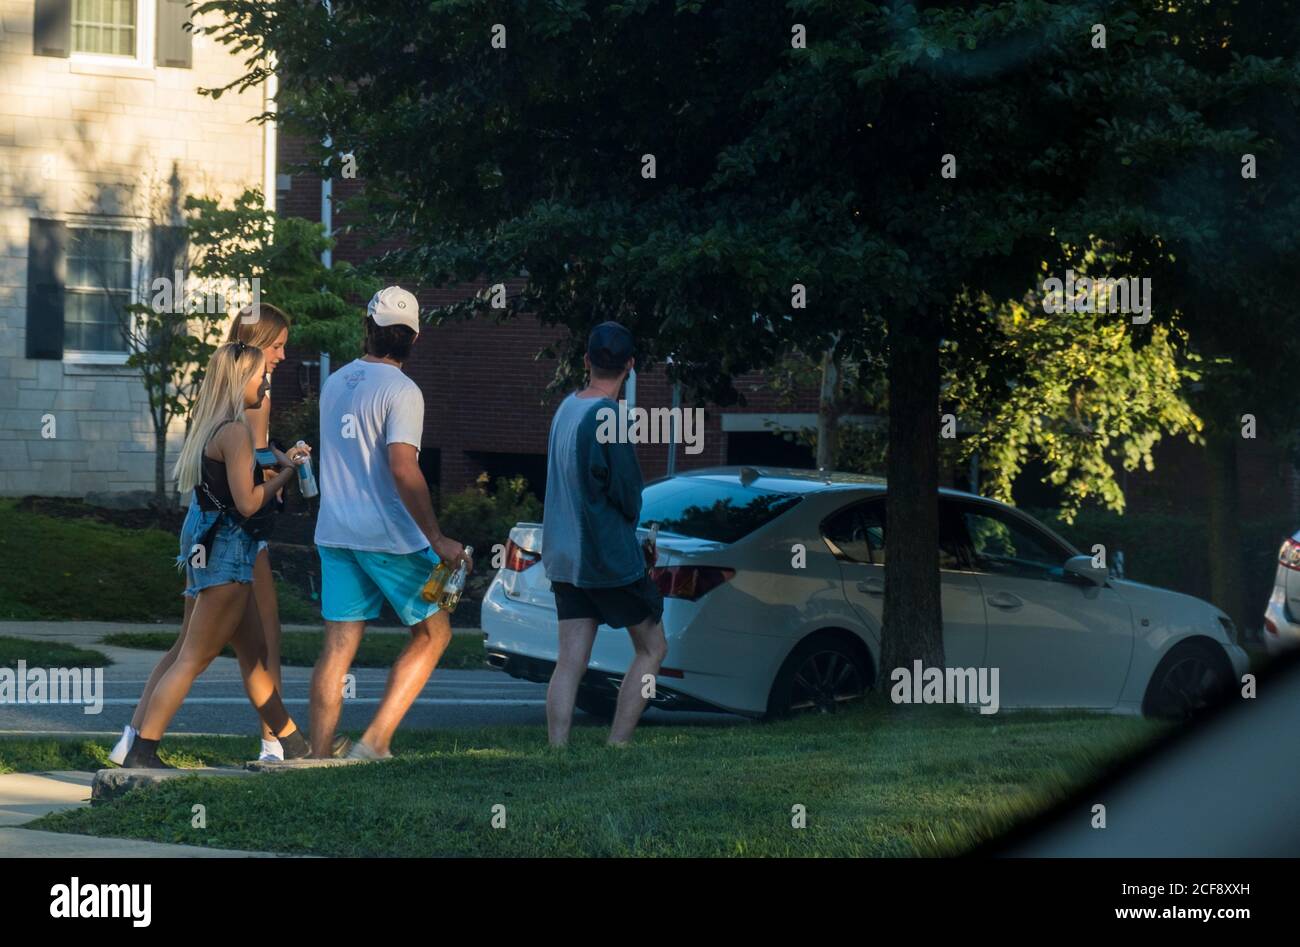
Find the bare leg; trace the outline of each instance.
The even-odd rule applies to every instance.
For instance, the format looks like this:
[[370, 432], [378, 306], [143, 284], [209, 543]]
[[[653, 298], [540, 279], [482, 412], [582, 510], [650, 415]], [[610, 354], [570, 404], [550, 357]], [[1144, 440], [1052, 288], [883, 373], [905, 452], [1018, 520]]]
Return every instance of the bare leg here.
[[180, 654], [187, 632], [196, 599], [194, 597], [184, 596], [184, 613], [182, 625], [176, 640], [171, 647], [163, 656], [152, 671], [133, 713], [130, 725], [138, 732], [143, 721], [149, 702], [158, 683]]
[[265, 650], [265, 666], [271, 675], [276, 690], [282, 693], [281, 651], [281, 629], [274, 578], [271, 568], [268, 550], [262, 550], [255, 560], [253, 576], [253, 598], [260, 621]]
[[583, 618], [559, 621], [557, 663], [547, 689], [547, 715], [549, 743], [553, 746], [564, 746], [568, 743], [576, 698], [580, 683], [586, 672], [597, 629], [596, 620]]
[[[270, 675], [275, 690], [282, 693], [280, 657], [280, 630], [277, 599], [267, 550], [262, 550], [256, 557], [253, 572], [252, 595], [239, 624], [233, 643], [244, 682], [254, 706], [258, 707], [250, 677], [259, 670]], [[262, 738], [266, 740], [276, 739], [271, 726], [264, 720], [262, 724]], [[259, 694], [264, 687], [259, 683], [257, 689]]]
[[310, 703], [312, 755], [318, 758], [331, 758], [333, 739], [341, 712], [343, 682], [361, 641], [365, 626], [365, 621], [339, 622], [325, 620], [323, 649], [313, 672]]
[[140, 728], [140, 738], [159, 741], [196, 679], [231, 639], [250, 594], [249, 584], [230, 583], [204, 589], [198, 596], [181, 651], [172, 665], [156, 685]]
[[635, 650], [634, 658], [620, 686], [616, 710], [608, 741], [612, 745], [621, 745], [629, 742], [647, 704], [647, 698], [642, 696], [643, 678], [647, 675], [656, 676], [667, 653], [667, 646], [661, 621], [648, 620], [627, 629]]
[[411, 638], [394, 663], [388, 677], [385, 694], [370, 725], [362, 736], [362, 742], [381, 755], [389, 751], [391, 740], [399, 724], [423, 689], [435, 667], [451, 641], [452, 634], [448, 614], [438, 611], [410, 629]]

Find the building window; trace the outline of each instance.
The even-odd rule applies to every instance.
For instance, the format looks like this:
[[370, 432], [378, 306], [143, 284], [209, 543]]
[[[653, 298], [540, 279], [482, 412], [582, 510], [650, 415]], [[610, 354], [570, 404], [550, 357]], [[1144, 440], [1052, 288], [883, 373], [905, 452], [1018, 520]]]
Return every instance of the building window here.
[[127, 355], [126, 320], [131, 317], [125, 308], [132, 302], [133, 270], [134, 264], [132, 231], [101, 228], [68, 228], [68, 240], [64, 338], [64, 350]]
[[72, 27], [73, 52], [78, 53], [136, 58], [137, 53], [137, 33], [138, 19], [137, 0], [74, 0]]

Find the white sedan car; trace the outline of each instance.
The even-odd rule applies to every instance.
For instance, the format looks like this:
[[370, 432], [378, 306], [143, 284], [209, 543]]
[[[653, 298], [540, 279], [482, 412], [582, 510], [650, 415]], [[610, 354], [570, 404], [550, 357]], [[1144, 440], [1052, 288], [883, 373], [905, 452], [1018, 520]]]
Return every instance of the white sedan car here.
[[[883, 481], [852, 475], [741, 467], [692, 471], [652, 483], [644, 489], [641, 527], [659, 523], [659, 558], [652, 573], [665, 597], [664, 624], [668, 645], [653, 704], [666, 709], [717, 710], [758, 717], [808, 710], [832, 711], [878, 684], [890, 688], [891, 675], [879, 666], [885, 566], [889, 547]], [[1052, 531], [1012, 507], [973, 495], [944, 489], [941, 493], [941, 600], [946, 664], [955, 668], [998, 668], [1001, 708], [1082, 708], [1164, 716], [1189, 716], [1231, 686], [1248, 667], [1228, 616], [1205, 601], [1109, 576]], [[552, 594], [540, 561], [543, 539], [540, 525], [521, 523], [512, 530], [504, 566], [495, 577], [484, 600], [482, 618], [489, 664], [525, 680], [548, 681], [557, 655], [557, 622]], [[627, 633], [601, 626], [577, 703], [589, 713], [608, 716], [633, 653]]]
[[1266, 608], [1263, 639], [1268, 654], [1277, 654], [1283, 651], [1300, 646], [1300, 622], [1296, 617], [1300, 612], [1300, 531], [1285, 541], [1280, 550], [1274, 588]]

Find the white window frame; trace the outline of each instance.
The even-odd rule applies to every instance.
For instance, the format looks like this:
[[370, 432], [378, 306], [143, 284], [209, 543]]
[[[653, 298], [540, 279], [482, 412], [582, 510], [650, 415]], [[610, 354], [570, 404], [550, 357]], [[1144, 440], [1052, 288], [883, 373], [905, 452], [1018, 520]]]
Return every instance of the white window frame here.
[[151, 69], [154, 65], [156, 38], [156, 0], [135, 0], [136, 12], [136, 47], [134, 56], [81, 52], [75, 50], [75, 20], [69, 37], [70, 58], [74, 63], [113, 66], [132, 66]]
[[[129, 290], [129, 304], [135, 304], [141, 301], [141, 288], [145, 278], [147, 262], [143, 250], [148, 244], [148, 230], [147, 223], [119, 218], [103, 218], [79, 217], [65, 222], [68, 231], [95, 229], [128, 232], [131, 236], [131, 284]], [[64, 363], [106, 365], [125, 365], [130, 355], [131, 351], [100, 351], [67, 348], [65, 341], [63, 356]], [[134, 332], [136, 315], [130, 313], [131, 329]], [[65, 311], [68, 292], [65, 284]]]

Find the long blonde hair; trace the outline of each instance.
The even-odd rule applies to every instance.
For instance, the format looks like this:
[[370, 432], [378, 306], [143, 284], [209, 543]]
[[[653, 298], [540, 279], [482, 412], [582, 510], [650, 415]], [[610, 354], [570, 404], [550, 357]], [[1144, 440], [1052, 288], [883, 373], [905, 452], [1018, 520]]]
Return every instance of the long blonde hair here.
[[202, 479], [202, 457], [209, 439], [225, 421], [244, 421], [245, 411], [243, 392], [248, 383], [261, 372], [264, 361], [262, 349], [240, 342], [224, 343], [215, 350], [209, 361], [184, 444], [173, 470], [179, 492], [183, 494], [195, 488]]
[[251, 305], [243, 307], [232, 320], [227, 335], [227, 342], [242, 341], [249, 345], [265, 348], [275, 341], [280, 332], [289, 329], [289, 320], [287, 315], [277, 307], [267, 303], [259, 303], [256, 309]]

